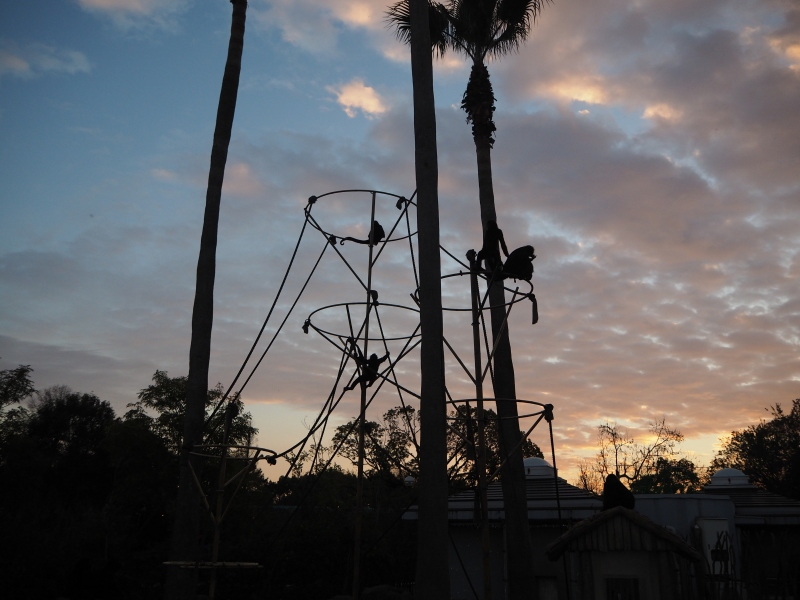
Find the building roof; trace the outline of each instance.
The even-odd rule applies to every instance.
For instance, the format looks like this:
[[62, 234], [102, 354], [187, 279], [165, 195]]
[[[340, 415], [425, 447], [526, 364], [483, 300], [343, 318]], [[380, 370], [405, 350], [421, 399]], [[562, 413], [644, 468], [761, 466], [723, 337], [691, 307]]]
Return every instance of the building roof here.
[[729, 497], [735, 506], [737, 524], [769, 524], [778, 525], [791, 524], [795, 525], [800, 524], [800, 501], [785, 497], [762, 489], [750, 483], [748, 476], [740, 470], [729, 468], [718, 470], [712, 477], [709, 484], [704, 487], [703, 492], [710, 495], [724, 495]]
[[[526, 476], [526, 493], [529, 521], [578, 520], [589, 517], [602, 508], [602, 500], [594, 494], [570, 484], [561, 478], [556, 478], [554, 468], [543, 458], [530, 457], [523, 460]], [[475, 488], [451, 495], [448, 502], [449, 520], [454, 521], [471, 521], [475, 518], [473, 511], [477, 508]], [[505, 517], [501, 482], [493, 482], [487, 486], [488, 518], [493, 521], [502, 521]]]
[[[602, 508], [602, 501], [599, 496], [570, 484], [561, 478], [557, 478], [557, 487], [552, 467], [544, 459], [525, 459], [526, 477], [526, 494], [529, 520], [534, 521], [578, 520], [586, 518], [594, 514]], [[476, 516], [474, 512], [479, 506], [476, 502], [477, 488], [471, 488], [453, 494], [448, 499], [448, 520], [453, 521], [462, 521], [473, 522]], [[493, 482], [487, 486], [488, 517], [492, 521], [504, 521], [504, 506], [501, 482]], [[417, 519], [417, 506], [413, 505], [404, 516], [405, 519]]]
[[631, 551], [667, 550], [675, 552], [690, 560], [697, 561], [702, 560], [701, 554], [676, 535], [665, 528], [633, 510], [622, 507], [616, 507], [597, 514], [578, 523], [546, 547], [545, 553], [551, 561], [557, 560], [566, 550]]

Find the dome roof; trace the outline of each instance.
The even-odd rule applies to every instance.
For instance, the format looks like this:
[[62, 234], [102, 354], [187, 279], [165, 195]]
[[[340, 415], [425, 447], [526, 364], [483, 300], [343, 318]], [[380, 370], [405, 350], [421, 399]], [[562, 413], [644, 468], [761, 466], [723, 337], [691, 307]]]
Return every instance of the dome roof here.
[[749, 478], [745, 473], [740, 470], [732, 468], [723, 468], [712, 475], [710, 483], [705, 486], [706, 489], [713, 489], [750, 488], [757, 487], [750, 483]]
[[526, 478], [552, 478], [554, 475], [554, 471], [552, 466], [548, 462], [541, 458], [535, 457], [524, 458], [523, 464], [525, 470]]

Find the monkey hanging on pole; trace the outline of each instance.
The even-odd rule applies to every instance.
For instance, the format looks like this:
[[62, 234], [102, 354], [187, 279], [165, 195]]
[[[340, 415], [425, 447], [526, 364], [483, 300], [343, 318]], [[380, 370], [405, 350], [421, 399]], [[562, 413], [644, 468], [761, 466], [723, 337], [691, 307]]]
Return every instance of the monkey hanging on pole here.
[[344, 391], [349, 391], [355, 389], [357, 385], [362, 384], [366, 387], [370, 387], [379, 377], [378, 369], [383, 362], [389, 358], [389, 351], [381, 359], [374, 352], [370, 357], [365, 359], [360, 348], [352, 337], [348, 341], [352, 349], [347, 353], [354, 358], [361, 373], [350, 385], [344, 387]]
[[476, 262], [480, 269], [481, 262], [485, 262], [485, 272], [492, 273], [501, 268], [503, 264], [500, 253], [501, 248], [507, 258], [509, 255], [502, 231], [494, 220], [489, 220], [483, 235], [483, 246], [477, 255]]

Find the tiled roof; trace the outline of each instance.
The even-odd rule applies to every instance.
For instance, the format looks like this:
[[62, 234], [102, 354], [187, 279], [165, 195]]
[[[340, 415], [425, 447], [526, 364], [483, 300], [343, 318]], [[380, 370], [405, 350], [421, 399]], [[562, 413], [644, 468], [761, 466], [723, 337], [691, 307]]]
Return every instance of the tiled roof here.
[[[750, 489], [730, 489], [712, 493], [718, 493], [728, 495], [737, 507], [741, 506], [786, 507], [794, 507], [800, 510], [800, 501], [789, 498], [758, 488]], [[710, 493], [706, 489], [706, 493]]]
[[[526, 482], [526, 496], [529, 501], [556, 501], [556, 487], [552, 478], [544, 478], [536, 479], [528, 478]], [[566, 499], [594, 500], [601, 502], [600, 497], [587, 491], [567, 483], [564, 479], [558, 477], [558, 496], [562, 501]], [[492, 482], [487, 489], [487, 496], [489, 503], [496, 502], [503, 503], [502, 490], [500, 482]], [[449, 497], [450, 502], [472, 501], [474, 497], [474, 489], [470, 489], [455, 494]]]
[[[601, 508], [602, 502], [598, 496], [571, 485], [561, 478], [558, 479], [558, 498], [556, 494], [556, 486], [552, 478], [527, 478], [526, 483], [526, 495], [530, 519], [558, 519], [558, 506], [560, 502], [563, 518], [573, 519], [586, 518]], [[453, 494], [449, 497], [448, 506], [451, 520], [471, 520], [473, 516], [472, 512], [475, 507], [475, 488]], [[504, 518], [502, 488], [498, 481], [488, 485], [487, 492], [489, 519], [496, 520]]]

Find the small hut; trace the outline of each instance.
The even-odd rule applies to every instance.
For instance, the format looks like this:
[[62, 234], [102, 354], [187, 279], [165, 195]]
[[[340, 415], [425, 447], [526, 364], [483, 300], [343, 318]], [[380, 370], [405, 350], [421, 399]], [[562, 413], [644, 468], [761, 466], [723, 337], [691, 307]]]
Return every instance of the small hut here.
[[586, 600], [666, 600], [679, 599], [692, 600], [700, 597], [697, 581], [702, 568], [703, 556], [672, 532], [633, 510], [616, 507], [581, 521], [547, 547], [546, 555], [553, 562], [565, 556], [571, 597]]

